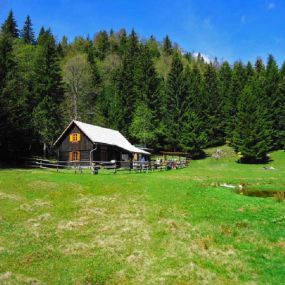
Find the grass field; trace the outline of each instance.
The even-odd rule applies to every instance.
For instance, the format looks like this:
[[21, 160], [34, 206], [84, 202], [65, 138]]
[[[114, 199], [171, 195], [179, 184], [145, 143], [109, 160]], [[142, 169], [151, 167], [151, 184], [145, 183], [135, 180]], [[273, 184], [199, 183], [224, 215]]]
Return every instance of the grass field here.
[[94, 176], [86, 173], [76, 174], [67, 171], [60, 173], [49, 170], [36, 170], [12, 169], [0, 170], [0, 284], [180, 284], [285, 284], [285, 202], [273, 197], [268, 198], [250, 197], [236, 193], [232, 190], [218, 186], [221, 183], [236, 184], [245, 184], [246, 189], [257, 191], [285, 191], [285, 152], [280, 151], [271, 154], [272, 162], [265, 166], [273, 166], [275, 170], [265, 171], [262, 165], [243, 165], [235, 163], [235, 157], [230, 148], [222, 147], [226, 154], [224, 158], [216, 160], [211, 157], [193, 162], [186, 169], [140, 174], [116, 173], [104, 173]]

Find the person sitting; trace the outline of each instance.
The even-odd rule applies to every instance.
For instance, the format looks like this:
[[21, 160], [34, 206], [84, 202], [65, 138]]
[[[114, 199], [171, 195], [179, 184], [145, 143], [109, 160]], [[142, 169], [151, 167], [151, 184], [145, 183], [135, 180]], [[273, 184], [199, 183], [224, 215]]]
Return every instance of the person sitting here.
[[145, 159], [143, 155], [140, 161], [141, 166], [140, 164], [141, 167], [141, 172], [144, 168], [145, 163]]

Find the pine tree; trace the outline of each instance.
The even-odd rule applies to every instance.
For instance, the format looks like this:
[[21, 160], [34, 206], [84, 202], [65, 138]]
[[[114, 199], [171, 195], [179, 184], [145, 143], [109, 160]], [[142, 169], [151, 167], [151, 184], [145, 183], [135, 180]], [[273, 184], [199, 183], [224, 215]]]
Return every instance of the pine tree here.
[[13, 14], [13, 11], [11, 10], [7, 18], [2, 26], [2, 31], [11, 35], [12, 37], [17, 38], [19, 37], [19, 32], [18, 30], [16, 21]]
[[113, 79], [115, 87], [116, 92], [113, 105], [116, 110], [112, 111], [116, 113], [116, 125], [115, 127], [120, 129], [126, 135], [128, 135], [130, 125], [132, 121], [134, 112], [138, 98], [137, 82], [138, 64], [138, 60], [140, 48], [139, 45], [138, 36], [133, 29], [131, 33], [127, 39], [125, 49], [123, 52], [122, 63], [115, 74]]
[[0, 151], [2, 156], [6, 151], [5, 134], [11, 127], [8, 121], [9, 115], [8, 107], [10, 98], [5, 93], [4, 95], [3, 90], [6, 84], [8, 75], [14, 64], [15, 64], [12, 56], [12, 52], [13, 48], [11, 35], [4, 33], [0, 33], [0, 67], [1, 65], [0, 72]]
[[246, 66], [246, 70], [245, 70], [247, 81], [248, 82], [250, 82], [255, 73], [255, 71], [251, 63], [252, 62], [248, 62]]
[[[135, 84], [134, 89], [139, 104], [144, 103], [147, 107], [149, 112], [151, 113], [153, 128], [152, 128], [155, 134], [157, 129], [162, 116], [161, 109], [161, 98], [159, 90], [160, 84], [160, 80], [157, 75], [152, 56], [151, 52], [147, 45], [141, 45], [140, 48], [137, 59], [136, 70], [134, 74], [134, 80]], [[153, 147], [157, 145], [157, 142], [153, 138]]]
[[205, 147], [207, 140], [207, 135], [203, 127], [203, 123], [196, 113], [192, 111], [188, 111], [183, 117], [181, 130], [181, 134], [179, 138], [179, 143], [182, 151], [184, 151], [191, 154], [192, 158], [201, 158], [204, 154], [203, 147]]
[[118, 32], [119, 44], [119, 52], [122, 56], [126, 51], [127, 41], [127, 34], [125, 30], [126, 29], [122, 29]]
[[34, 87], [34, 93], [37, 94], [38, 105], [33, 112], [34, 124], [35, 128], [39, 134], [41, 142], [43, 143], [45, 156], [48, 147], [51, 146], [54, 140], [61, 130], [61, 111], [60, 106], [63, 100], [63, 90], [61, 73], [55, 40], [49, 29], [46, 31], [42, 31], [38, 39], [38, 51], [36, 63], [36, 83]]
[[109, 50], [110, 46], [108, 34], [106, 31], [100, 31], [96, 36], [94, 42], [94, 46], [95, 46], [97, 51], [97, 55], [101, 60], [105, 58], [106, 55]]
[[224, 132], [228, 126], [228, 122], [232, 119], [228, 117], [228, 112], [226, 111], [230, 108], [229, 104], [231, 104], [231, 98], [229, 98], [230, 94], [231, 83], [232, 75], [232, 71], [230, 66], [228, 62], [223, 62], [219, 70], [219, 75], [218, 73], [219, 79], [219, 89], [221, 104], [220, 110], [221, 112], [221, 128], [222, 128]]
[[284, 61], [279, 71], [280, 75], [279, 76], [282, 80], [285, 76], [285, 63]]
[[39, 32], [37, 39], [37, 43], [39, 43], [39, 40], [45, 35], [46, 31], [44, 27], [42, 26]]
[[151, 53], [151, 56], [154, 58], [158, 58], [160, 57], [160, 53], [159, 46], [156, 40], [152, 34], [149, 40], [147, 40], [146, 45], [149, 49]]
[[257, 58], [256, 62], [255, 63], [255, 70], [258, 75], [264, 76], [265, 74], [265, 66], [261, 58]]
[[12, 39], [10, 35], [6, 33], [0, 33], [0, 67], [1, 65], [0, 72], [0, 91], [4, 86], [6, 77], [10, 67], [13, 63], [12, 58], [12, 54], [13, 46]]
[[263, 82], [256, 76], [244, 89], [238, 103], [238, 110], [236, 120], [236, 126], [234, 132], [233, 144], [237, 152], [239, 152], [241, 162], [251, 162], [265, 161], [267, 158], [267, 154], [270, 149], [271, 140], [270, 127], [271, 126], [267, 110], [262, 99], [265, 94], [265, 91], [263, 87]]
[[265, 73], [265, 84], [266, 96], [264, 99], [270, 115], [270, 120], [272, 123], [272, 142], [273, 140], [272, 148], [275, 149], [280, 147], [280, 144], [277, 142], [279, 134], [279, 118], [280, 120], [279, 110], [280, 98], [278, 98], [280, 94], [281, 93], [277, 94], [277, 91], [280, 79], [280, 76], [277, 64], [273, 56], [269, 55]]
[[21, 32], [21, 37], [24, 41], [25, 43], [30, 44], [34, 44], [35, 42], [34, 32], [33, 31], [31, 19], [29, 15], [26, 18], [23, 28]]
[[13, 51], [13, 40], [10, 33], [4, 33], [0, 35], [0, 62], [1, 66], [0, 95], [0, 155], [2, 159], [13, 156], [16, 157], [25, 154], [28, 148], [27, 146], [31, 141], [31, 136], [29, 136], [29, 131], [31, 130], [30, 119], [28, 96], [28, 90], [23, 77], [19, 70], [19, 67]]
[[160, 81], [157, 75], [153, 60], [151, 55], [151, 51], [149, 50], [148, 46], [141, 45], [137, 60], [136, 71], [135, 75], [136, 87], [136, 93], [138, 94], [138, 98], [142, 101], [147, 103], [149, 109], [154, 113], [159, 106], [159, 92], [158, 88], [159, 88]]
[[227, 119], [226, 134], [227, 139], [231, 142], [233, 138], [233, 131], [235, 127], [235, 119], [237, 112], [237, 104], [247, 81], [247, 75], [243, 65], [241, 62], [236, 62], [234, 65], [232, 73], [232, 77], [231, 81], [229, 94], [228, 98], [228, 102], [226, 105], [226, 111], [225, 109]]
[[119, 49], [119, 43], [118, 39], [115, 34], [113, 30], [111, 29], [110, 33], [109, 34], [109, 47], [110, 53], [117, 53]]
[[153, 116], [150, 110], [147, 105], [143, 102], [139, 102], [134, 113], [133, 121], [132, 122], [130, 126], [130, 130], [129, 132], [132, 137], [136, 139], [139, 143], [144, 145], [145, 146], [151, 146], [153, 143], [155, 138], [153, 120]]
[[185, 72], [185, 80], [188, 96], [187, 103], [190, 109], [193, 111], [201, 118], [203, 117], [203, 89], [204, 91], [202, 75], [199, 66], [195, 63], [194, 63], [191, 70], [187, 65]]
[[169, 72], [166, 84], [166, 100], [167, 112], [165, 115], [165, 125], [167, 129], [166, 140], [167, 146], [172, 149], [175, 150], [179, 148], [179, 144], [178, 139], [181, 132], [181, 123], [184, 112], [183, 106], [184, 106], [187, 96], [187, 92], [186, 85], [184, 79], [184, 74], [183, 65], [180, 56], [176, 53], [175, 53], [172, 60], [170, 72]]
[[285, 77], [281, 78], [280, 82], [276, 91], [275, 97], [272, 105], [274, 112], [274, 145], [275, 149], [285, 149], [285, 96]]
[[139, 41], [138, 36], [134, 30], [132, 30], [130, 35], [129, 36], [127, 40], [127, 51], [130, 57], [135, 58], [139, 51]]
[[208, 141], [210, 145], [215, 145], [220, 144], [224, 142], [224, 131], [222, 127], [222, 120], [223, 122], [222, 113], [222, 106], [223, 108], [222, 102], [219, 91], [218, 84], [218, 77], [217, 72], [215, 68], [212, 64], [207, 64], [206, 69], [204, 75], [204, 79], [203, 102], [203, 118], [202, 118], [205, 123], [205, 130], [208, 137]]
[[168, 35], [163, 39], [163, 50], [166, 55], [171, 55], [173, 51], [172, 43]]

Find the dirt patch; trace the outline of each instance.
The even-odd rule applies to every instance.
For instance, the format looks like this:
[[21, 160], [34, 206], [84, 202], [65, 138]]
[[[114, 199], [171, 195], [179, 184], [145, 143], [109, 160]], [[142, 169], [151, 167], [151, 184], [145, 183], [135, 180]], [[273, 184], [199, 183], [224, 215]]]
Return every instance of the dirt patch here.
[[82, 217], [76, 220], [70, 221], [62, 221], [58, 224], [57, 229], [60, 231], [68, 231], [75, 230], [79, 229], [88, 224], [88, 219], [86, 217]]
[[32, 212], [40, 208], [47, 207], [49, 208], [53, 205], [48, 201], [47, 201], [39, 199], [35, 199], [32, 203], [28, 204], [21, 204], [20, 206], [20, 210], [27, 212]]
[[0, 192], [0, 200], [3, 199], [3, 200], [5, 199], [9, 200], [18, 201], [22, 199], [18, 196], [14, 194], [10, 194], [2, 192]]
[[79, 213], [84, 215], [87, 216], [94, 216], [92, 215], [97, 216], [102, 216], [106, 215], [107, 209], [103, 208], [84, 208], [79, 210]]
[[76, 242], [78, 243], [71, 243], [67, 245], [63, 246], [60, 247], [60, 251], [65, 254], [70, 255], [83, 255], [90, 254], [90, 250], [91, 250], [95, 247], [91, 244], [88, 244], [80, 242]]
[[43, 214], [35, 218], [29, 219], [28, 222], [30, 224], [41, 222], [48, 221], [50, 219], [51, 215], [48, 213], [44, 213], [46, 214]]
[[48, 190], [53, 190], [57, 189], [58, 186], [57, 183], [53, 182], [50, 182], [38, 180], [39, 181], [34, 181], [30, 183], [29, 182], [29, 187], [33, 189]]
[[26, 285], [42, 285], [43, 283], [37, 279], [25, 276], [21, 274], [17, 274], [10, 272], [5, 272], [1, 274], [0, 275], [0, 284], [15, 285], [21, 284]]

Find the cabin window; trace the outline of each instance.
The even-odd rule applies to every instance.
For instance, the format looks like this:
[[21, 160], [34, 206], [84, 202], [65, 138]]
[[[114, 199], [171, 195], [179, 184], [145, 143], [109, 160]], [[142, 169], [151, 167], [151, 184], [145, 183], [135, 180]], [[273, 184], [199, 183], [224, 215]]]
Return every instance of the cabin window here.
[[78, 133], [73, 133], [71, 134], [70, 135], [70, 142], [75, 143], [80, 141], [80, 134]]
[[70, 152], [69, 155], [69, 160], [72, 161], [80, 161], [80, 152], [78, 151], [72, 151], [74, 152]]

